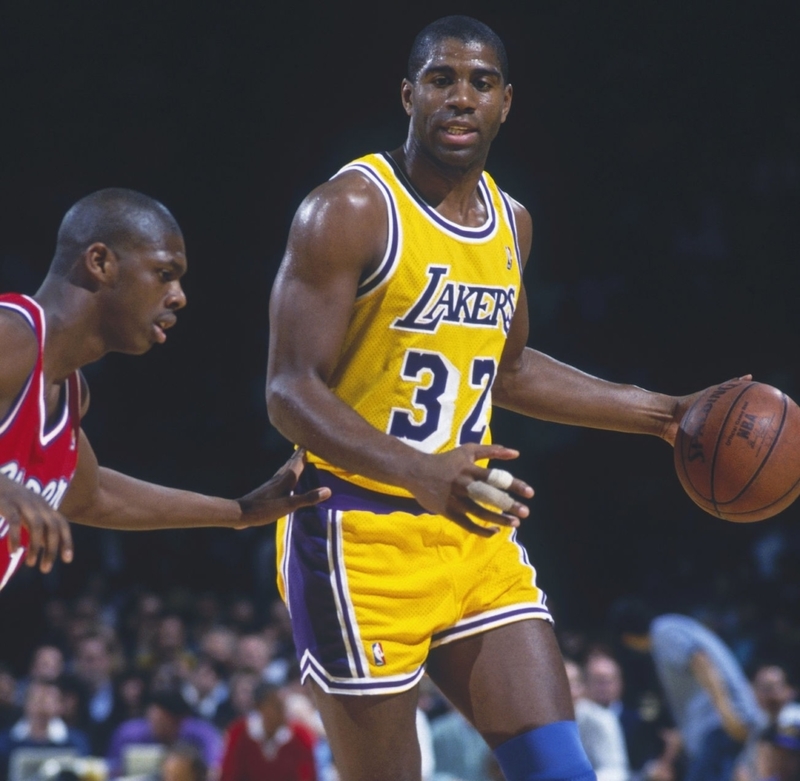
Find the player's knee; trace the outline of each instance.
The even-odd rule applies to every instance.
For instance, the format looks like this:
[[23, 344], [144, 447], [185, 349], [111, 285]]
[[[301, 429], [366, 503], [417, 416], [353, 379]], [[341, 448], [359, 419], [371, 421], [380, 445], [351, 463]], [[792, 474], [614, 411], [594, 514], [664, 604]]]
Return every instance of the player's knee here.
[[596, 781], [596, 777], [581, 743], [576, 723], [571, 720], [552, 723], [517, 736], [498, 746], [494, 753], [507, 781]]

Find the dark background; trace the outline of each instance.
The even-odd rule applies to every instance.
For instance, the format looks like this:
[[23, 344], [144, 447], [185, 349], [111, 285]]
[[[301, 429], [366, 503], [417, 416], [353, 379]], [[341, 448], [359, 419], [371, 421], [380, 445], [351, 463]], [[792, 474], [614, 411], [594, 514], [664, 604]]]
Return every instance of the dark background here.
[[[532, 210], [535, 244], [526, 274], [532, 322], [530, 345], [606, 378], [679, 395], [748, 372], [800, 399], [796, 349], [800, 185], [799, 16], [797, 3], [475, 2], [350, 5], [345, 3], [1, 2], [0, 7], [0, 289], [33, 293], [47, 269], [59, 221], [73, 201], [103, 186], [136, 188], [165, 202], [185, 230], [190, 269], [185, 286], [190, 303], [166, 343], [141, 359], [112, 355], [86, 370], [93, 402], [85, 427], [102, 463], [143, 478], [220, 495], [237, 496], [265, 479], [290, 454], [290, 445], [269, 427], [264, 404], [268, 296], [293, 212], [306, 192], [357, 155], [401, 145], [407, 124], [398, 96], [409, 46], [419, 28], [448, 12], [473, 14], [493, 27], [507, 43], [515, 98], [487, 166], [502, 187]], [[494, 438], [523, 452], [515, 471], [538, 489], [522, 533], [562, 627], [595, 628], [616, 596], [639, 592], [669, 610], [734, 605], [738, 616], [795, 616], [800, 594], [797, 530], [800, 504], [760, 524], [733, 525], [701, 512], [683, 493], [663, 441], [528, 422], [497, 411]], [[16, 577], [0, 599], [0, 626], [40, 623], [37, 607], [48, 594], [76, 595], [102, 581], [108, 594], [137, 586], [273, 593], [268, 530], [117, 534], [77, 528], [77, 561], [46, 578], [32, 572]]]

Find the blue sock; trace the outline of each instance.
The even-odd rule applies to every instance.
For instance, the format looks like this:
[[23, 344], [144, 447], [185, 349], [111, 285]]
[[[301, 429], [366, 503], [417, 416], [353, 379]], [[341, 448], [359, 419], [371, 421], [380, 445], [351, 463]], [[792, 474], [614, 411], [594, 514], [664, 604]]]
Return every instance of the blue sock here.
[[581, 743], [576, 723], [571, 720], [552, 723], [517, 736], [501, 744], [494, 750], [494, 754], [504, 774], [507, 781], [596, 781], [596, 777]]

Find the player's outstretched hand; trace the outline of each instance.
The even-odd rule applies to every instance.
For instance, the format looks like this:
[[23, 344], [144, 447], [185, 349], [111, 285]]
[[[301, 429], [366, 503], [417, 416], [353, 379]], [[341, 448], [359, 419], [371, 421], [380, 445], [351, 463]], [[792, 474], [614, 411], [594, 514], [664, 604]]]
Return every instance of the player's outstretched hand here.
[[[668, 442], [672, 446], [674, 446], [681, 421], [685, 415], [694, 403], [708, 388], [706, 388], [691, 394], [679, 397], [676, 397], [671, 420], [667, 421], [661, 434], [661, 438]], [[748, 374], [743, 376], [731, 379], [736, 380], [752, 381], [752, 375]]]
[[270, 524], [301, 507], [315, 504], [328, 498], [331, 494], [330, 489], [322, 487], [297, 496], [292, 493], [305, 464], [305, 451], [299, 448], [276, 473], [271, 479], [258, 488], [237, 500], [242, 510], [241, 522], [236, 524], [234, 528], [241, 529], [246, 527]]
[[[417, 476], [409, 489], [423, 507], [433, 513], [443, 515], [469, 531], [488, 538], [498, 531], [500, 526], [518, 527], [521, 520], [529, 515], [529, 509], [511, 494], [527, 499], [533, 497], [533, 488], [502, 469], [490, 469], [479, 466], [474, 462], [486, 459], [512, 460], [518, 457], [519, 452], [496, 444], [490, 445], [467, 444], [451, 451], [430, 456], [423, 474]], [[493, 525], [488, 527], [473, 522], [472, 517]]]
[[3, 537], [7, 537], [9, 553], [13, 554], [20, 549], [22, 542], [22, 526], [27, 529], [29, 537], [24, 562], [29, 566], [38, 566], [43, 573], [50, 572], [58, 555], [66, 563], [71, 562], [73, 557], [73, 546], [70, 528], [67, 519], [45, 501], [41, 496], [5, 477], [0, 475], [0, 545]]

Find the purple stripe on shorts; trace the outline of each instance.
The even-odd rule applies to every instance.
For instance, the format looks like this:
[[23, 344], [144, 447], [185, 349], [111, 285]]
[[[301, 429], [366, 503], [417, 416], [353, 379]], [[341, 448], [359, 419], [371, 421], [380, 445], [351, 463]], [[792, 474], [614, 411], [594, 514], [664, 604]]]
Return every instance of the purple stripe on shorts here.
[[316, 506], [298, 509], [293, 515], [288, 555], [288, 595], [294, 641], [299, 659], [307, 650], [323, 661], [330, 674], [337, 677], [349, 677], [351, 673], [346, 646], [338, 616], [337, 606], [331, 582], [328, 558], [327, 528], [328, 524], [327, 511]]
[[297, 492], [300, 493], [321, 486], [331, 488], [332, 497], [316, 507], [338, 511], [359, 510], [381, 515], [389, 514], [398, 511], [414, 515], [431, 514], [415, 500], [407, 497], [398, 497], [370, 490], [359, 486], [337, 477], [331, 473], [309, 464], [305, 468], [298, 483]]
[[349, 611], [349, 601], [347, 592], [344, 586], [342, 575], [344, 565], [339, 556], [339, 543], [341, 535], [340, 525], [333, 520], [328, 520], [332, 527], [332, 549], [334, 576], [339, 597], [339, 602], [346, 629], [353, 658], [355, 662], [357, 675], [362, 678], [365, 674], [358, 642]]
[[549, 611], [543, 607], [537, 607], [526, 606], [517, 608], [511, 608], [507, 611], [490, 615], [484, 615], [476, 617], [473, 621], [467, 621], [456, 626], [441, 631], [434, 634], [430, 640], [434, 643], [453, 635], [465, 632], [471, 632], [482, 627], [511, 618], [528, 615], [535, 616], [550, 615]]

